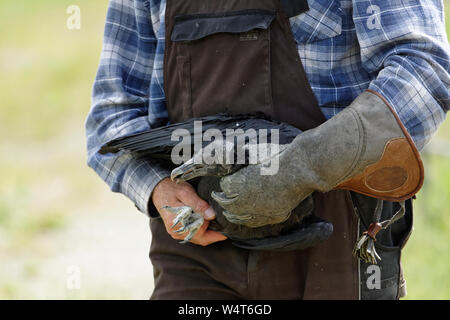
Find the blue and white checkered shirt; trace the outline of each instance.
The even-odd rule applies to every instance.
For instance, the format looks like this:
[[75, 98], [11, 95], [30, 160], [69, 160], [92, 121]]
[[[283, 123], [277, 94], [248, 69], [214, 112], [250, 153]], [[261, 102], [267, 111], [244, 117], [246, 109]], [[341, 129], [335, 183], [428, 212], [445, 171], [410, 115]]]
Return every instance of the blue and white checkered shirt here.
[[[443, 121], [450, 106], [449, 44], [446, 35], [442, 0], [309, 0], [310, 11], [291, 18], [291, 25], [308, 79], [326, 117], [331, 118], [348, 105], [361, 93], [369, 88], [383, 95], [394, 108], [419, 149], [423, 148]], [[92, 108], [86, 122], [88, 154], [88, 163], [110, 187], [112, 191], [122, 193], [131, 199], [142, 212], [152, 215], [157, 214], [152, 206], [149, 213], [148, 203], [153, 189], [160, 180], [170, 175], [170, 169], [162, 162], [134, 158], [129, 155], [98, 154], [98, 150], [105, 143], [113, 139], [167, 124], [168, 119], [163, 86], [163, 62], [165, 35], [164, 21], [165, 11], [165, 0], [110, 0], [105, 29], [104, 42], [100, 64], [94, 85]]]

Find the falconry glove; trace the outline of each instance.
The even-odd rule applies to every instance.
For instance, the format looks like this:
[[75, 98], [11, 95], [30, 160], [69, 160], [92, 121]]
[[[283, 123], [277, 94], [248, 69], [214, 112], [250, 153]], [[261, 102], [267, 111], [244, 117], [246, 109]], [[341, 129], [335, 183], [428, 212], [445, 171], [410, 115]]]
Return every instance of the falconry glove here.
[[[352, 104], [337, 115], [321, 125], [298, 135], [288, 146], [275, 156], [279, 162], [279, 171], [273, 175], [260, 175], [261, 167], [268, 164], [250, 165], [229, 176], [222, 178], [220, 185], [223, 192], [213, 192], [212, 196], [225, 210], [224, 215], [235, 223], [245, 225], [253, 228], [282, 222], [289, 218], [289, 214], [303, 200], [315, 191], [326, 192], [336, 189], [346, 189], [384, 200], [401, 201], [409, 198], [419, 191], [423, 182], [423, 166], [417, 149], [395, 112], [382, 97], [372, 91], [365, 91]], [[275, 160], [271, 157], [267, 162]]]

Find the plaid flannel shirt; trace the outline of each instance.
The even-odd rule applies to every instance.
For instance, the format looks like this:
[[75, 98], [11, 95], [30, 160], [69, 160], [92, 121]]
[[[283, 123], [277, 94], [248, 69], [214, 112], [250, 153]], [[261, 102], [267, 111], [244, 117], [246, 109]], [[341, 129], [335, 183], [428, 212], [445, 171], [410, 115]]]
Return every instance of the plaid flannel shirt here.
[[[426, 145], [443, 121], [450, 106], [449, 44], [446, 35], [442, 0], [309, 0], [310, 11], [289, 19], [306, 73], [323, 113], [329, 119], [351, 103], [360, 93], [369, 88], [383, 95], [394, 108], [420, 150]], [[104, 40], [100, 63], [93, 89], [92, 108], [86, 121], [88, 156], [88, 163], [110, 187], [112, 191], [122, 193], [133, 200], [139, 210], [152, 216], [158, 214], [149, 199], [156, 184], [170, 174], [170, 166], [160, 161], [136, 158], [126, 154], [112, 154], [102, 155], [97, 152], [103, 144], [117, 138], [167, 124], [168, 120], [163, 85], [163, 64], [165, 33], [164, 21], [165, 11], [165, 0], [110, 0], [105, 27]]]

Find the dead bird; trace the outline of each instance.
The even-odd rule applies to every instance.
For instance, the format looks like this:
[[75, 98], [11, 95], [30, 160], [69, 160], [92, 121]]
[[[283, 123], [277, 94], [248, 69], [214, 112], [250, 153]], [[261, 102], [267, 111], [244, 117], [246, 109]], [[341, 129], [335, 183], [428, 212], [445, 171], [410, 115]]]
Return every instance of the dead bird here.
[[[209, 228], [222, 233], [232, 240], [237, 247], [256, 250], [301, 250], [315, 245], [329, 238], [333, 230], [331, 223], [323, 220], [313, 214], [313, 196], [308, 197], [293, 210], [286, 220], [279, 221], [268, 212], [252, 212], [252, 219], [261, 217], [261, 224], [252, 227], [245, 224], [242, 217], [226, 211], [214, 200], [214, 194], [220, 193], [220, 178], [238, 171], [246, 166], [267, 161], [276, 156], [302, 132], [298, 129], [288, 124], [272, 120], [262, 114], [231, 115], [223, 113], [216, 115], [193, 119], [184, 122], [153, 129], [130, 136], [117, 139], [106, 144], [101, 148], [100, 153], [129, 152], [140, 157], [160, 158], [172, 161], [174, 148], [181, 150], [193, 156], [185, 159], [184, 164], [173, 169], [171, 177], [174, 181], [189, 181], [195, 186], [200, 197], [208, 201], [216, 213], [216, 219], [210, 223]], [[185, 241], [189, 241], [203, 223], [203, 217], [188, 207], [164, 208], [177, 214], [173, 227], [180, 225], [179, 232], [189, 231]], [[204, 162], [202, 154], [208, 148], [214, 161]], [[255, 157], [252, 151], [263, 149], [263, 154]], [[186, 139], [173, 139], [173, 134], [177, 132]], [[271, 194], [262, 197], [270, 202]], [[218, 139], [219, 134], [228, 139]], [[215, 139], [210, 138], [213, 129]], [[232, 130], [232, 140], [228, 135]], [[259, 133], [263, 133], [263, 142]], [[230, 161], [223, 161], [225, 157]], [[204, 139], [206, 133], [208, 138]]]

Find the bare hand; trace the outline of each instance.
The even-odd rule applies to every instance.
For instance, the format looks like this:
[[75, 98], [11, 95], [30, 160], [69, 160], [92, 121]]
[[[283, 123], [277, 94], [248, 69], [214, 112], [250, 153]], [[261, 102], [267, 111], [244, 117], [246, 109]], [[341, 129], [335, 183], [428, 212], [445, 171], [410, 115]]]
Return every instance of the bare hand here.
[[186, 233], [176, 233], [172, 227], [176, 214], [162, 208], [167, 207], [180, 207], [187, 206], [192, 208], [197, 213], [203, 215], [205, 222], [190, 241], [192, 243], [203, 246], [206, 246], [216, 242], [227, 240], [227, 237], [215, 231], [207, 230], [210, 221], [215, 219], [215, 215], [214, 210], [210, 207], [208, 203], [199, 197], [194, 189], [190, 184], [185, 182], [178, 184], [168, 178], [161, 181], [155, 188], [152, 195], [152, 200], [159, 213], [165, 225], [167, 231], [171, 237], [177, 240], [182, 240], [186, 237]]

